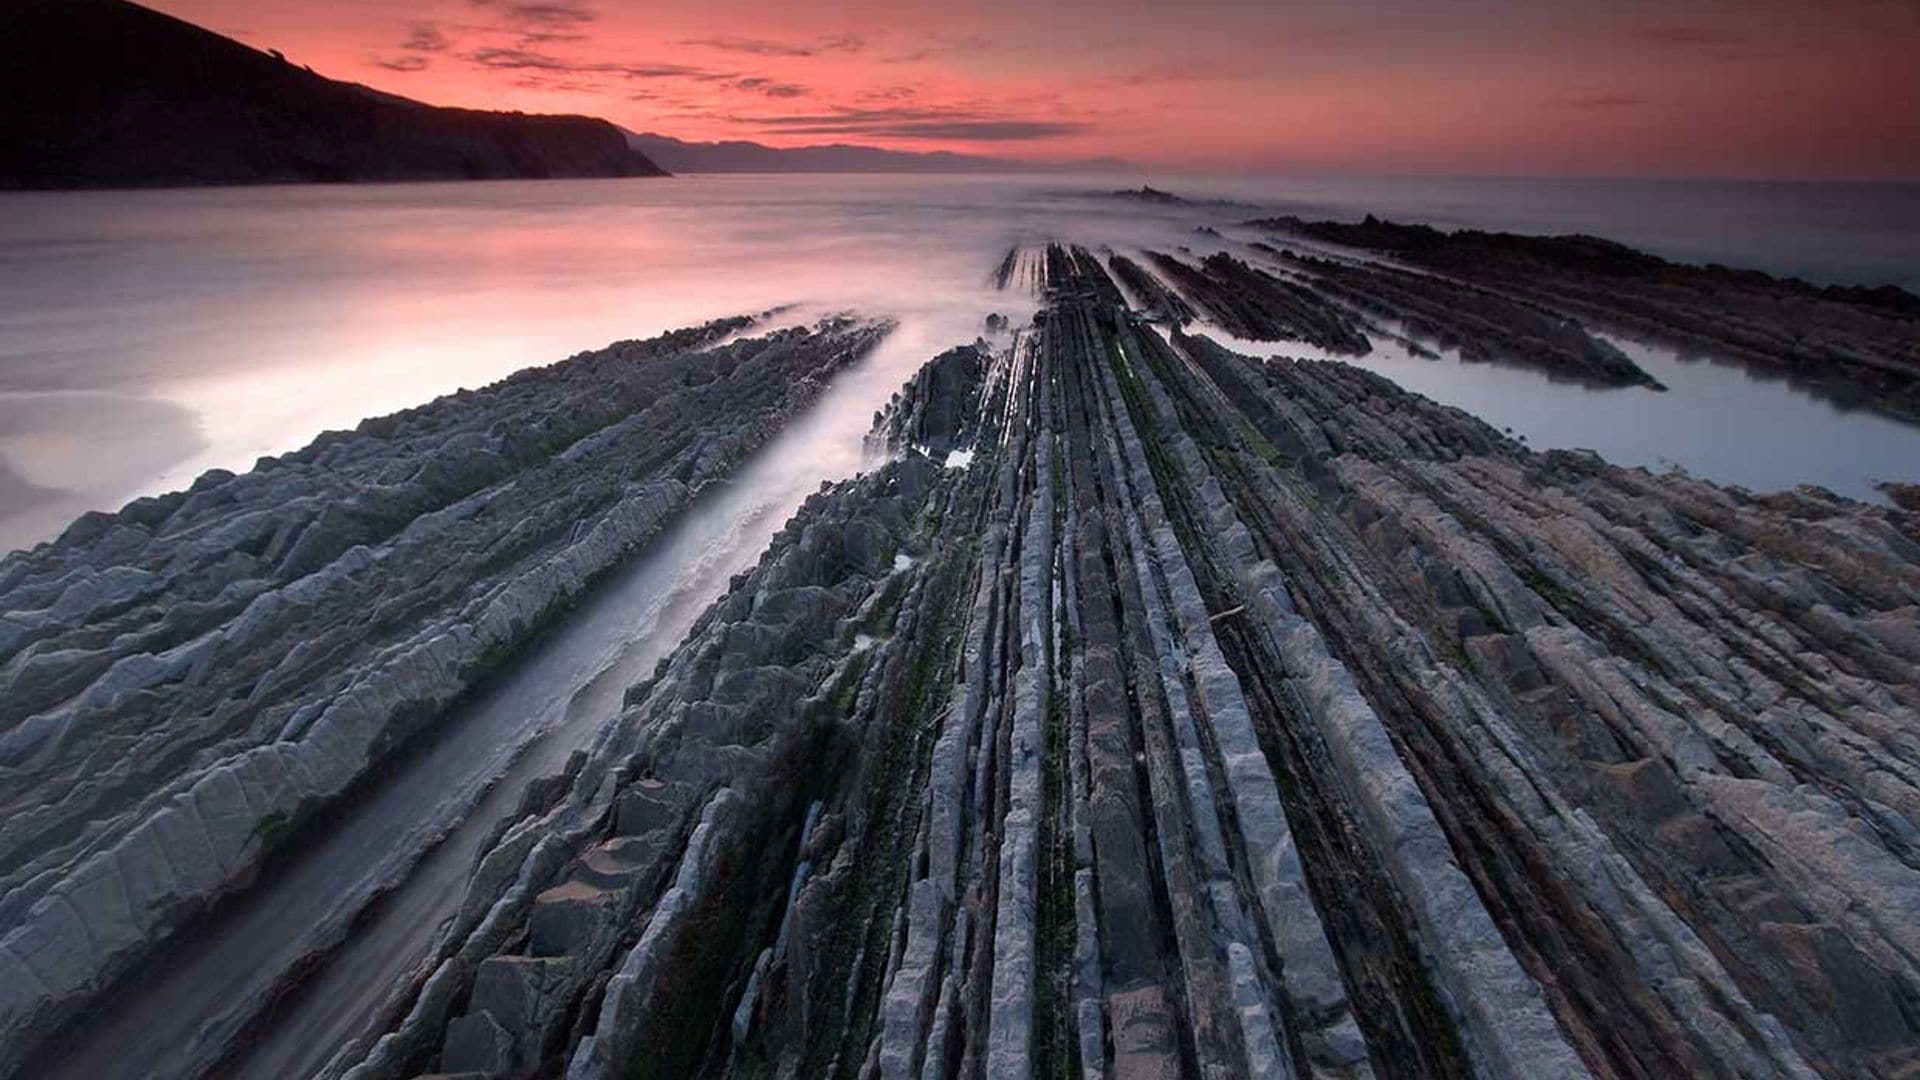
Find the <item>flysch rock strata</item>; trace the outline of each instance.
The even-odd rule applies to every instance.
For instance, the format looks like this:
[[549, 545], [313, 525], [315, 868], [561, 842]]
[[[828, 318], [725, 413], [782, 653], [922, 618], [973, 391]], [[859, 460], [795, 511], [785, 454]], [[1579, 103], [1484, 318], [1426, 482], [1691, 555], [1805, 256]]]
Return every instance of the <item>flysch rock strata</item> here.
[[[1285, 248], [1293, 237], [1362, 253], [1475, 287], [1463, 309], [1484, 313], [1487, 293], [1596, 326], [1657, 339], [1718, 359], [1745, 363], [1755, 371], [1786, 379], [1845, 407], [1872, 409], [1910, 421], [1920, 420], [1920, 298], [1897, 287], [1820, 286], [1749, 270], [1676, 263], [1592, 236], [1532, 236], [1472, 230], [1448, 231], [1368, 217], [1359, 222], [1307, 221], [1291, 216], [1247, 222]], [[1419, 288], [1431, 300], [1455, 291], [1430, 283]]]
[[[1227, 253], [1210, 254], [1196, 266], [1166, 252], [1147, 252], [1149, 263], [1197, 308], [1228, 333], [1251, 340], [1266, 341], [1299, 340], [1339, 354], [1364, 355], [1372, 348], [1356, 317], [1309, 287], [1249, 265]], [[1122, 280], [1131, 282], [1132, 274], [1120, 268]]]
[[188, 917], [249, 880], [269, 852], [478, 682], [602, 574], [630, 556], [824, 390], [828, 377], [874, 348], [889, 326], [843, 318], [744, 339], [754, 322], [741, 317], [593, 352], [319, 438], [306, 449], [262, 461], [246, 475], [210, 471], [185, 492], [137, 500], [116, 514], [87, 514], [56, 540], [0, 562], [0, 764], [6, 778], [0, 848], [0, 1071], [17, 1066], [37, 1038], [76, 1010]]
[[1476, 420], [1345, 363], [1243, 357], [1194, 332], [1083, 249], [1013, 251], [1003, 266], [1039, 275], [1046, 305], [1004, 348], [943, 354], [877, 420], [873, 443], [889, 460], [814, 496], [558, 782], [502, 827], [432, 961], [395, 994], [389, 1030], [351, 1046], [331, 1072], [361, 1080], [423, 1076], [998, 1078], [1910, 1076], [1920, 1069], [1920, 514], [1804, 490], [1763, 497], [1560, 452], [1537, 455]]
[[1615, 345], [1591, 333], [1574, 320], [1549, 309], [1507, 297], [1496, 291], [1440, 276], [1388, 266], [1278, 252], [1287, 267], [1300, 273], [1313, 289], [1365, 313], [1394, 320], [1419, 338], [1456, 351], [1463, 360], [1499, 362], [1538, 369], [1552, 377], [1595, 386], [1663, 386]]

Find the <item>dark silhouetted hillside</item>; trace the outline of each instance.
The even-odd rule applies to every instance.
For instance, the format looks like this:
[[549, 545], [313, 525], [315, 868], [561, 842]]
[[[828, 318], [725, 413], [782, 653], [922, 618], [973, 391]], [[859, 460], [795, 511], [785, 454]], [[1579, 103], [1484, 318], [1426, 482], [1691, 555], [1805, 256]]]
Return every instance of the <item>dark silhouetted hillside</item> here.
[[665, 169], [677, 173], [913, 173], [1129, 171], [1135, 166], [1111, 157], [1059, 163], [1040, 164], [982, 155], [962, 154], [948, 151], [912, 152], [845, 144], [783, 148], [747, 141], [693, 142], [655, 133], [628, 133], [629, 144]]
[[0, 4], [0, 187], [54, 188], [364, 180], [599, 177], [661, 175], [659, 167], [628, 145], [623, 133], [607, 121], [581, 116], [543, 116], [431, 107], [334, 80], [172, 17], [120, 0], [7, 0]]

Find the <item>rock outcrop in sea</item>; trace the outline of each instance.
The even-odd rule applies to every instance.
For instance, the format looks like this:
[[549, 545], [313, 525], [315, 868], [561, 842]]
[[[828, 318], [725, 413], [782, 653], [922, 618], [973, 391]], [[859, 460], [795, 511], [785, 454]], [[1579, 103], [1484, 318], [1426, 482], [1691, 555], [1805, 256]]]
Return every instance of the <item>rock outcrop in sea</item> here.
[[187, 490], [81, 518], [56, 540], [0, 561], [0, 760], [5, 776], [0, 857], [0, 1070], [16, 1067], [35, 1040], [108, 988], [129, 965], [222, 895], [245, 886], [265, 859], [531, 640], [608, 570], [628, 560], [823, 391], [830, 377], [875, 348], [890, 324], [845, 318], [757, 335], [756, 320], [738, 317], [594, 352], [334, 433], [240, 475], [211, 471]]
[[[464, 904], [418, 977], [394, 991], [385, 1032], [347, 1047], [329, 1073], [364, 1080], [443, 1074], [502, 1077], [1728, 1077], [1903, 1076], [1920, 1069], [1920, 514], [1805, 490], [1761, 496], [1564, 452], [1533, 453], [1477, 420], [1340, 361], [1247, 358], [1187, 329], [1156, 292], [1127, 286], [1172, 326], [1131, 309], [1094, 253], [1060, 246], [1007, 256], [995, 279], [1041, 288], [1045, 307], [1005, 348], [947, 352], [875, 420], [885, 463], [816, 494], [560, 778], [531, 790], [476, 866]], [[1203, 267], [1191, 293], [1254, 287], [1234, 267]], [[1298, 330], [1307, 309], [1267, 309]]]
[[1365, 305], [1427, 327], [1443, 339], [1455, 337], [1455, 327], [1492, 323], [1508, 336], [1548, 317], [1561, 326], [1534, 335], [1535, 343], [1501, 351], [1522, 358], [1582, 357], [1566, 373], [1605, 380], [1609, 371], [1630, 376], [1632, 364], [1579, 340], [1584, 332], [1565, 323], [1569, 318], [1745, 363], [1758, 372], [1788, 379], [1844, 406], [1876, 410], [1909, 421], [1920, 419], [1920, 299], [1896, 287], [1819, 286], [1754, 271], [1676, 263], [1592, 236], [1532, 236], [1471, 230], [1451, 232], [1368, 217], [1357, 224], [1284, 217], [1247, 222], [1286, 246], [1290, 237], [1357, 251], [1423, 272], [1417, 275], [1371, 262], [1362, 265], [1291, 251], [1290, 265], [1334, 294], [1363, 294]]

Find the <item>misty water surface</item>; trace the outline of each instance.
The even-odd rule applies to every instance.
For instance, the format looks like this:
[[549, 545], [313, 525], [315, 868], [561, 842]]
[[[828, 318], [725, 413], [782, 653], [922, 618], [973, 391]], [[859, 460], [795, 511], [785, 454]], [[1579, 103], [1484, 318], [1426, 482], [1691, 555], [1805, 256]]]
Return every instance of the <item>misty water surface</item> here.
[[[1914, 280], [1912, 185], [1729, 185], [1492, 181], [1160, 182], [1183, 192], [1262, 204], [1194, 209], [1152, 207], [1090, 195], [1136, 180], [1049, 177], [706, 176], [656, 180], [519, 182], [0, 195], [0, 550], [46, 540], [82, 510], [115, 508], [134, 496], [183, 487], [206, 468], [248, 469], [257, 457], [298, 448], [317, 434], [588, 349], [717, 317], [798, 303], [804, 315], [844, 309], [894, 316], [928, 350], [973, 339], [983, 314], [1017, 303], [986, 288], [985, 277], [1010, 242], [1059, 238], [1120, 247], [1208, 243], [1190, 230], [1271, 211], [1350, 216], [1369, 210], [1434, 222], [1608, 234], [1678, 258], [1715, 259], [1845, 281]], [[1780, 383], [1757, 382], [1736, 369], [1643, 352], [1641, 361], [1674, 391], [1585, 391], [1521, 371], [1411, 359], [1387, 349], [1365, 361], [1415, 389], [1528, 435], [1534, 446], [1588, 446], [1621, 463], [1670, 466], [1757, 488], [1813, 483], [1868, 498], [1877, 479], [1920, 479], [1920, 439], [1910, 427], [1832, 408]], [[892, 350], [875, 383], [898, 383], [922, 357]], [[817, 476], [841, 475], [848, 465], [821, 460]]]

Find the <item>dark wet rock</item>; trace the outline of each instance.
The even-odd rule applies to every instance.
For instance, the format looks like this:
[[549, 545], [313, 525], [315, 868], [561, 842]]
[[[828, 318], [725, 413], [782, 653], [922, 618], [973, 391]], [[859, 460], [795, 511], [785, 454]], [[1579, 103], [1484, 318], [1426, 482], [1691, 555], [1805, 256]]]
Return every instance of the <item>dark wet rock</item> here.
[[462, 1016], [449, 1025], [445, 1044], [441, 1054], [444, 1070], [454, 1074], [474, 1073], [485, 1075], [496, 1075], [508, 1072], [512, 1063], [514, 1045], [513, 1036], [486, 1012]]
[[[860, 554], [903, 547], [955, 493], [958, 470], [901, 507], [900, 475], [916, 468], [914, 455], [812, 498], [730, 599], [720, 601], [587, 765], [561, 805], [514, 828], [579, 838], [580, 856], [556, 865], [530, 849], [525, 867], [551, 866], [531, 907], [501, 895], [486, 922], [473, 924], [451, 944], [520, 940], [485, 929], [501, 918], [526, 919], [525, 944], [467, 966], [473, 984], [466, 1017], [436, 1021], [465, 1031], [482, 1012], [513, 1030], [532, 1005], [543, 1032], [576, 1031], [582, 1034], [547, 1058], [578, 1075], [682, 1075], [705, 1055], [708, 1037], [755, 1040], [763, 1027], [792, 1032], [792, 1008], [803, 996], [819, 1006], [845, 990], [843, 970], [820, 971], [816, 981], [793, 987], [794, 950], [817, 935], [794, 924], [807, 883], [832, 879], [810, 869], [837, 857], [824, 838], [850, 843], [843, 826], [819, 827], [821, 799], [859, 801], [865, 769], [819, 771], [886, 727], [898, 738], [914, 729], [909, 717], [875, 712], [891, 699], [876, 694], [879, 683], [898, 684], [925, 643], [911, 628], [930, 609], [929, 573]], [[425, 1016], [378, 1044], [354, 1076], [401, 1075], [430, 1064], [424, 1056], [441, 1041]], [[564, 975], [532, 992], [493, 970], [518, 972], [531, 956], [568, 957]], [[642, 843], [668, 860], [651, 874], [624, 875], [617, 864], [630, 846]], [[599, 920], [602, 913], [643, 913], [646, 917], [616, 945]], [[713, 1031], [699, 1018], [737, 1013], [730, 1036]], [[587, 993], [602, 972], [606, 991], [596, 999]], [[822, 962], [848, 962], [836, 943]], [[976, 387], [954, 385], [952, 392], [973, 401]], [[759, 663], [768, 653], [783, 658], [779, 668]], [[728, 997], [754, 987], [744, 1004]]]
[[1363, 355], [1372, 347], [1352, 316], [1306, 286], [1277, 277], [1223, 253], [1207, 256], [1197, 267], [1165, 253], [1148, 252], [1149, 262], [1198, 308], [1230, 334], [1256, 341], [1301, 340], [1336, 353]]
[[1282, 217], [1249, 222], [1260, 228], [1378, 254], [1573, 317], [1747, 363], [1760, 372], [1785, 377], [1844, 406], [1878, 410], [1910, 420], [1920, 416], [1920, 298], [1895, 287], [1821, 286], [1746, 270], [1675, 263], [1591, 236], [1531, 236], [1470, 230], [1452, 232], [1369, 217], [1356, 224]]
[[1154, 318], [1178, 325], [1190, 323], [1197, 316], [1193, 307], [1151, 273], [1129, 258], [1116, 254], [1109, 257], [1108, 264], [1118, 282], [1131, 292], [1138, 302], [1137, 306]]
[[1137, 189], [1125, 189], [1112, 192], [1113, 197], [1160, 205], [1187, 205], [1188, 201], [1174, 194], [1145, 185]]
[[915, 374], [879, 418], [868, 444], [871, 450], [896, 450], [915, 445], [936, 458], [971, 444], [977, 426], [978, 414], [977, 392], [988, 353], [978, 346], [963, 346], [938, 355]]
[[[1474, 418], [1344, 362], [1242, 356], [1193, 326], [1226, 313], [1334, 341], [1377, 304], [1494, 345], [1538, 337], [1556, 365], [1573, 363], [1589, 340], [1487, 286], [1207, 260], [1191, 324], [1148, 327], [1154, 268], [1056, 245], [1010, 252], [1001, 276], [1042, 289], [1043, 310], [996, 349], [981, 343], [934, 357], [875, 420], [875, 467], [815, 493], [568, 765], [498, 825], [426, 961], [324, 1074], [372, 1080], [474, 1069], [496, 1077], [1386, 1077], [1908, 1076], [1920, 1065], [1920, 620], [1920, 533], [1913, 513], [1808, 488], [1762, 495], [1609, 465], [1590, 453], [1536, 453]], [[611, 395], [591, 382], [577, 400], [484, 430], [434, 428], [425, 454], [355, 465], [354, 446], [408, 437], [407, 413], [319, 440], [313, 452], [376, 483], [262, 523], [254, 484], [299, 504], [304, 463], [292, 455], [246, 476], [214, 476], [167, 508], [87, 523], [58, 562], [0, 564], [11, 606], [0, 636], [31, 660], [54, 604], [92, 615], [46, 639], [85, 656], [113, 649], [154, 596], [197, 582], [188, 622], [300, 590], [273, 571], [337, 503], [315, 547], [322, 569], [386, 596], [377, 551], [431, 519], [512, 536], [532, 511], [484, 478], [560, 459], [569, 478], [617, 460], [630, 483], [716, 476], [711, 441], [668, 450], [648, 425], [584, 436], [563, 426]], [[138, 938], [137, 911], [183, 881], [214, 891], [251, 856], [247, 830], [286, 761], [246, 751], [243, 768], [192, 772], [188, 797], [154, 815], [166, 861], [77, 863], [0, 955], [43, 982], [0, 982], [1, 1002], [90, 976], [87, 943]], [[75, 696], [166, 704], [174, 680], [228, 678], [206, 646], [120, 656]], [[631, 365], [744, 409], [752, 390], [700, 340]], [[865, 331], [845, 325], [794, 336], [768, 361], [825, 367]], [[361, 655], [300, 641], [273, 668], [283, 679]], [[51, 709], [17, 743], [53, 762], [70, 742]], [[487, 487], [420, 512], [406, 498], [419, 485]], [[325, 705], [308, 699], [274, 730], [317, 731]], [[166, 560], [87, 557], [168, 543]], [[51, 660], [40, 694], [67, 685]], [[453, 399], [481, 409], [496, 388]]]
[[[1137, 188], [1116, 190], [1106, 193], [1108, 198], [1140, 203], [1150, 206], [1173, 208], [1197, 208], [1201, 207], [1251, 209], [1255, 204], [1220, 198], [1183, 196], [1147, 185]], [[1212, 232], [1209, 228], [1202, 226], [1199, 231]]]
[[1016, 244], [1008, 250], [989, 278], [990, 283], [1000, 290], [1016, 289], [1037, 295], [1044, 286], [1045, 278], [1044, 249], [1037, 249]]
[[1507, 298], [1495, 291], [1439, 276], [1376, 265], [1342, 262], [1286, 252], [1281, 257], [1330, 296], [1370, 314], [1396, 320], [1418, 338], [1456, 351], [1469, 361], [1494, 361], [1537, 368], [1552, 376], [1600, 386], [1644, 385], [1664, 389], [1615, 345], [1594, 336], [1572, 319]]
[[[621, 716], [562, 802], [508, 828], [523, 844], [482, 880], [444, 948], [445, 987], [409, 998], [405, 1021], [358, 1057], [356, 1080], [418, 1073], [456, 1033], [489, 1048], [493, 1022], [522, 1044], [520, 1015], [551, 1016], [544, 1071], [573, 1076], [1444, 1076], [1905, 1075], [1917, 1062], [1920, 787], [1909, 736], [1920, 701], [1920, 552], [1909, 514], [1807, 490], [1762, 497], [1611, 466], [1588, 454], [1535, 454], [1471, 417], [1340, 362], [1245, 358], [1200, 335], [1142, 328], [1088, 252], [1042, 252], [1048, 306], [1015, 347], [946, 378], [925, 375], [889, 416], [969, 414], [978, 464], [940, 470], [903, 441], [895, 461], [815, 497]], [[547, 897], [616, 891], [630, 928], [616, 944], [581, 934], [558, 989], [480, 988], [488, 964], [524, 964]], [[651, 877], [621, 877], [608, 845], [647, 841], [663, 856]], [[736, 689], [776, 655], [790, 679]]]
[[1920, 484], [1913, 484], [1893, 482], [1884, 482], [1878, 485], [1878, 489], [1884, 494], [1897, 506], [1910, 511], [1920, 512]]
[[1020, 254], [1020, 249], [1017, 245], [1010, 248], [990, 276], [990, 280], [998, 289], [1005, 290], [1012, 283], [1018, 267]]

